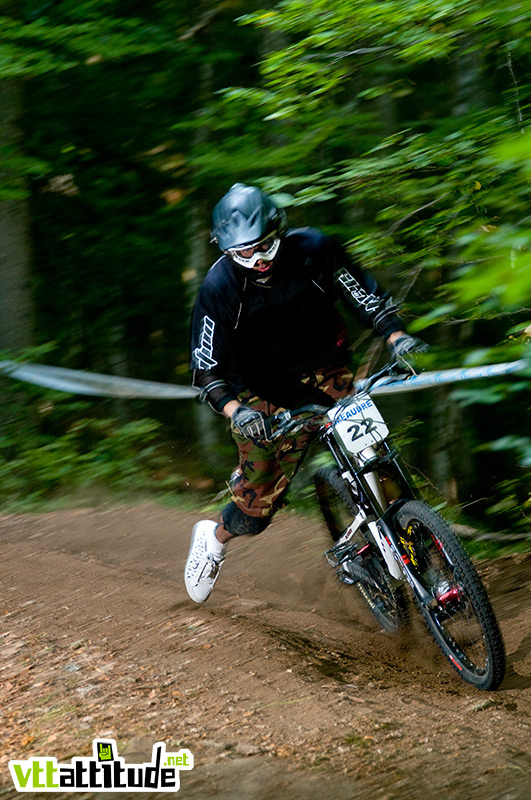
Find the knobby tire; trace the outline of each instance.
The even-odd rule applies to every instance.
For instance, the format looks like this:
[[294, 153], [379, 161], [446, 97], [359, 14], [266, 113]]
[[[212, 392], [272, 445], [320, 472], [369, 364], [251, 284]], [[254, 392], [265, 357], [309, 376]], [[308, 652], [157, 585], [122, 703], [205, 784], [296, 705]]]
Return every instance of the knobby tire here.
[[505, 651], [502, 636], [493, 610], [485, 589], [475, 568], [457, 537], [443, 518], [423, 502], [412, 500], [404, 503], [398, 510], [395, 518], [398, 525], [397, 533], [402, 539], [418, 578], [426, 590], [433, 594], [433, 601], [422, 603], [413, 591], [414, 599], [432, 636], [451, 665], [465, 681], [482, 690], [494, 690], [501, 684], [505, 673]]

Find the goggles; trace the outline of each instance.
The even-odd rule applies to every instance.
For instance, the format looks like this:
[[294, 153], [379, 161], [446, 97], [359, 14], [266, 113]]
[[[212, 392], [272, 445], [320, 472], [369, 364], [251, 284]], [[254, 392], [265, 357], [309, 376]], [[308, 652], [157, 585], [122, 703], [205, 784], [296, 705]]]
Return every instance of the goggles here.
[[275, 231], [257, 242], [233, 248], [229, 248], [226, 252], [229, 257], [236, 263], [241, 266], [247, 268], [253, 268], [258, 261], [272, 262], [278, 252], [280, 245], [280, 238]]

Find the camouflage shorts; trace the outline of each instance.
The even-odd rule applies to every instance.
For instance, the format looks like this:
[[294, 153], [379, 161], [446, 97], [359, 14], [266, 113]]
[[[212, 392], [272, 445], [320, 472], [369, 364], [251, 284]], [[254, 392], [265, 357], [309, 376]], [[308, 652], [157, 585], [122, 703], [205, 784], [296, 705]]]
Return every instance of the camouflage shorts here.
[[[284, 438], [281, 442], [254, 442], [234, 433], [233, 437], [238, 447], [239, 461], [238, 467], [231, 482], [231, 498], [242, 512], [250, 516], [271, 516], [282, 505], [285, 494], [305, 455], [313, 435], [306, 433]], [[302, 382], [313, 385], [335, 400], [347, 395], [352, 388], [353, 376], [348, 368], [335, 366], [315, 372], [304, 378]], [[249, 393], [244, 393], [239, 396], [240, 401], [269, 415], [276, 413], [280, 408]]]

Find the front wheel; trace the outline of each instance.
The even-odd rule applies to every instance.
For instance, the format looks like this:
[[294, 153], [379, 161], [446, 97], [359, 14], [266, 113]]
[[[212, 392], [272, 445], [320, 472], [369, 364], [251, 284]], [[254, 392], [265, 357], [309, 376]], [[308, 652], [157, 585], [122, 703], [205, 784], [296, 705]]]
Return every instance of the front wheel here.
[[408, 501], [401, 506], [396, 515], [397, 532], [410, 564], [410, 568], [428, 595], [421, 600], [414, 592], [415, 600], [432, 635], [449, 662], [465, 681], [482, 690], [495, 690], [500, 684], [505, 674], [505, 652], [502, 636], [485, 589], [476, 570], [461, 544], [449, 526], [433, 509], [420, 501]]
[[341, 543], [341, 538], [358, 513], [359, 509], [355, 497], [336, 467], [319, 469], [315, 476], [315, 484], [318, 501], [327, 527], [335, 544], [327, 553], [327, 558], [336, 568], [336, 573], [343, 583], [356, 585], [358, 590], [383, 630], [395, 634], [408, 625], [409, 620], [407, 598], [403, 586], [392, 579], [378, 549], [370, 537], [361, 530], [346, 544]]

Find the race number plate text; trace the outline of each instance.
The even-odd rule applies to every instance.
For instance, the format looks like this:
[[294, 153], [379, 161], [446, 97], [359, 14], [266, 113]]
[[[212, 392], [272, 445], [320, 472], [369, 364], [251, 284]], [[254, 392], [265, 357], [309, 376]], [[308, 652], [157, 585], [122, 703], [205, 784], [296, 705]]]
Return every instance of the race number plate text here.
[[332, 408], [328, 413], [329, 417], [333, 420], [335, 436], [340, 440], [347, 451], [351, 453], [357, 453], [384, 439], [388, 435], [389, 431], [380, 413], [369, 395], [365, 393], [359, 393], [352, 397], [348, 405]]

